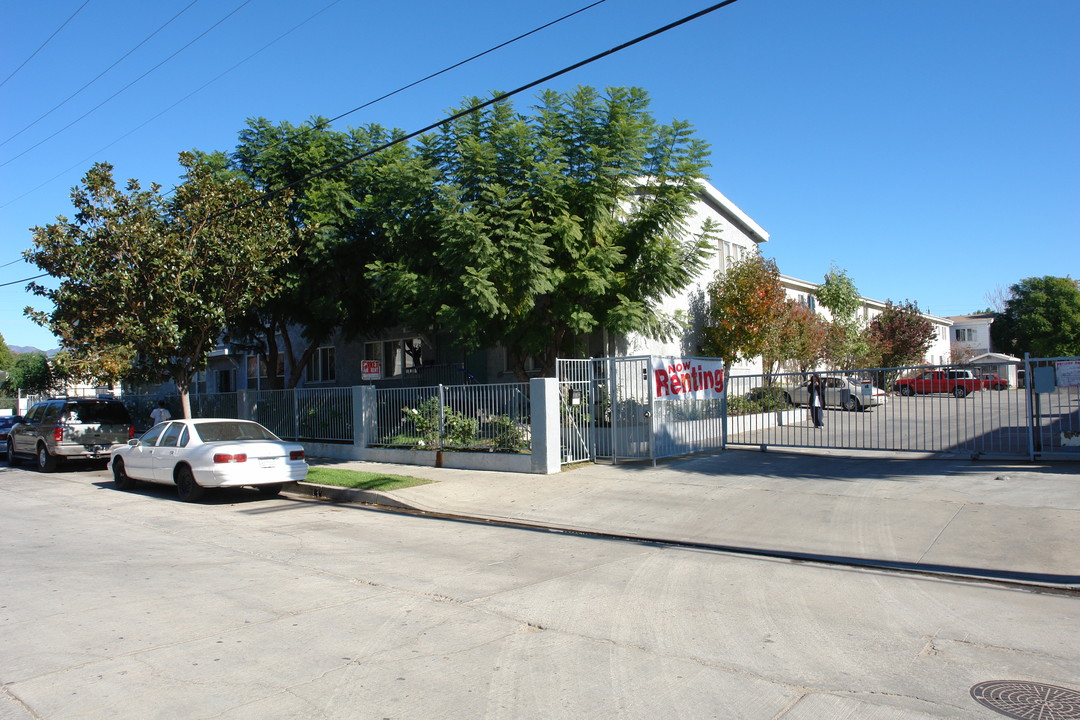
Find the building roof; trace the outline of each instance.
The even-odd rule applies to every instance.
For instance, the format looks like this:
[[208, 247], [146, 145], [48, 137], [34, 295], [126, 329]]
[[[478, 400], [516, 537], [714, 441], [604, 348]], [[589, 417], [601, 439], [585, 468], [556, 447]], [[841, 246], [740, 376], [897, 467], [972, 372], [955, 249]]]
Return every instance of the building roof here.
[[986, 312], [966, 315], [948, 316], [948, 319], [953, 321], [955, 323], [970, 322], [984, 320], [992, 322], [999, 314], [995, 312]]
[[706, 181], [701, 181], [703, 191], [701, 195], [703, 201], [722, 215], [757, 244], [769, 241], [769, 233], [765, 230], [722, 193]]
[[[780, 281], [782, 286], [795, 290], [800, 290], [805, 292], [812, 293], [820, 287], [820, 284], [781, 274]], [[932, 314], [920, 311], [920, 315], [933, 323], [940, 325], [949, 326], [953, 325], [953, 318], [945, 318], [932, 315]], [[876, 310], [883, 310], [886, 306], [886, 302], [866, 297], [860, 297], [860, 301], [864, 306], [872, 308]]]

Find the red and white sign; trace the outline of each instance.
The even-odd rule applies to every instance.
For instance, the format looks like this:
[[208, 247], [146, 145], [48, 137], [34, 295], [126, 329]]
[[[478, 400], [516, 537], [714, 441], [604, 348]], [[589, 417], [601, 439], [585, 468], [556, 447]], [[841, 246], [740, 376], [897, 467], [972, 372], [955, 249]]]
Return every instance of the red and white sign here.
[[381, 361], [375, 360], [366, 360], [361, 362], [362, 380], [377, 380], [382, 378]]
[[653, 382], [654, 400], [679, 399], [719, 399], [724, 396], [725, 386], [723, 361], [716, 359], [662, 357], [653, 357], [650, 361], [651, 378]]

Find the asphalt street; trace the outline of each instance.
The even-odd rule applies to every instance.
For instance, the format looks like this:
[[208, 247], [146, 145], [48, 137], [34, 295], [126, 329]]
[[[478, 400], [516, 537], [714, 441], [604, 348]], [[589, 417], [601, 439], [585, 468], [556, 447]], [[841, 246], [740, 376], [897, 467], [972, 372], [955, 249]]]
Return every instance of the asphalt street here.
[[[784, 718], [985, 718], [995, 716], [969, 696], [972, 686], [990, 680], [1027, 680], [1080, 689], [1080, 597], [1065, 583], [1029, 584], [911, 574], [394, 513], [295, 495], [269, 499], [247, 489], [220, 493], [204, 504], [180, 504], [169, 487], [117, 492], [104, 471], [44, 474], [1, 467], [0, 472], [0, 564], [3, 581], [0, 720], [76, 718]], [[1060, 532], [1080, 509], [1080, 488], [1069, 468], [915, 466], [900, 475], [894, 465], [755, 453], [731, 453], [676, 461], [657, 468], [595, 466], [549, 478], [411, 468], [440, 482], [394, 493], [392, 499], [418, 507], [574, 527], [728, 541], [738, 533], [745, 542], [878, 555], [890, 544], [904, 557], [897, 503], [908, 503], [910, 550], [976, 565], [980, 557], [960, 535], [981, 530], [975, 516], [955, 527], [964, 509], [982, 505], [1000, 513], [1039, 514]], [[1018, 556], [1031, 549], [1018, 537], [1016, 557], [1000, 557], [997, 565], [1062, 575], [1073, 572], [1075, 544], [1056, 545], [1034, 560]], [[918, 521], [918, 510], [948, 504], [955, 520]], [[958, 535], [924, 542], [935, 522]], [[763, 523], [761, 504], [772, 505], [771, 536]], [[878, 523], [868, 514], [885, 509], [889, 522]], [[1003, 541], [989, 532], [983, 541], [999, 548]], [[1016, 517], [1003, 533], [1019, 534]]]

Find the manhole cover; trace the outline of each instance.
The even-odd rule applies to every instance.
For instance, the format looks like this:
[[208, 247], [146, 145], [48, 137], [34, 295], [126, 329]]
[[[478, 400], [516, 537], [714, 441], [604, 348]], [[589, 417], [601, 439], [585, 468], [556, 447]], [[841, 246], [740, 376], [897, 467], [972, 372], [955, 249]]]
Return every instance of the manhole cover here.
[[972, 687], [970, 693], [973, 698], [982, 705], [1008, 717], [1023, 720], [1080, 720], [1080, 691], [1035, 682], [1017, 681], [989, 681], [980, 683]]

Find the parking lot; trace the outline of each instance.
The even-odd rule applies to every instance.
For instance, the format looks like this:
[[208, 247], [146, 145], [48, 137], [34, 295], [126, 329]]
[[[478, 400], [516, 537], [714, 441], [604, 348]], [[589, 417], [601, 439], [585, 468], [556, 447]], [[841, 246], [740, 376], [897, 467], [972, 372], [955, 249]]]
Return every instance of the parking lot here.
[[[885, 404], [866, 408], [859, 413], [829, 407], [825, 413], [825, 427], [820, 430], [814, 428], [804, 407], [792, 409], [782, 417], [776, 414], [759, 422], [747, 432], [729, 436], [728, 442], [733, 445], [777, 446], [934, 453], [952, 453], [970, 456], [1027, 457], [1029, 437], [1026, 393], [1022, 390], [983, 390], [961, 398], [940, 394], [905, 396], [895, 393], [888, 394]], [[1080, 445], [1063, 444], [1063, 433], [1080, 431], [1080, 398], [1076, 388], [1059, 388], [1056, 392], [1042, 395], [1040, 401], [1042, 433], [1033, 436], [1043, 450], [1080, 457]]]

